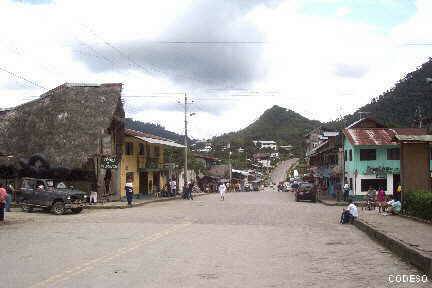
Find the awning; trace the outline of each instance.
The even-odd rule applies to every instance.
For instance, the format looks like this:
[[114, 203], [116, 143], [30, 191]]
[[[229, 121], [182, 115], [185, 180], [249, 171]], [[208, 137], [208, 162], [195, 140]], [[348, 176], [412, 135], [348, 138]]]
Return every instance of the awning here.
[[132, 136], [134, 137], [149, 143], [153, 144], [157, 144], [174, 147], [180, 148], [184, 148], [185, 146], [172, 141], [159, 139], [152, 138], [148, 137], [138, 136]]

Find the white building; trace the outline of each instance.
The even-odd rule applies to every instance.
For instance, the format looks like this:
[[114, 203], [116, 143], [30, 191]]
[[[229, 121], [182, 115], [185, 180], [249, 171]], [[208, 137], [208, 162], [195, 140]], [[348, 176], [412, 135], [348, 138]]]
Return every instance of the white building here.
[[254, 143], [254, 145], [260, 149], [268, 149], [277, 150], [277, 143], [275, 141], [257, 140], [252, 142]]

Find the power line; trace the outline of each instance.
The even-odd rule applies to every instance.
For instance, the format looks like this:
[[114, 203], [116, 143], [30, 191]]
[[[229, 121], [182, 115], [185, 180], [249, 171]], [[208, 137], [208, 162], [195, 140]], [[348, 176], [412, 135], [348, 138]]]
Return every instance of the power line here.
[[1, 66], [0, 65], [0, 70], [3, 71], [16, 78], [24, 81], [38, 88], [41, 88], [45, 90], [50, 90], [45, 87], [39, 84], [35, 81], [30, 80], [16, 73], [12, 72]]

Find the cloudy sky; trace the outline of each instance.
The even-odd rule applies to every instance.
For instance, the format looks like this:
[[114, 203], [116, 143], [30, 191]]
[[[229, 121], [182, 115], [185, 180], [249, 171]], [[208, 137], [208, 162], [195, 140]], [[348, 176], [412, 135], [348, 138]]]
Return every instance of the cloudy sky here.
[[66, 82], [95, 83], [123, 82], [125, 86], [124, 93], [127, 116], [144, 121], [158, 123], [173, 131], [182, 132], [183, 122], [182, 105], [177, 103], [185, 91], [194, 102], [189, 109], [197, 114], [191, 118], [190, 132], [193, 137], [204, 138], [243, 128], [258, 117], [267, 108], [277, 105], [294, 110], [309, 118], [326, 121], [353, 111], [388, 89], [405, 74], [413, 70], [432, 56], [432, 1], [426, 0], [186, 0], [124, 0], [120, 1], [96, 0], [0, 0], [0, 108], [11, 107], [33, 99], [45, 91]]

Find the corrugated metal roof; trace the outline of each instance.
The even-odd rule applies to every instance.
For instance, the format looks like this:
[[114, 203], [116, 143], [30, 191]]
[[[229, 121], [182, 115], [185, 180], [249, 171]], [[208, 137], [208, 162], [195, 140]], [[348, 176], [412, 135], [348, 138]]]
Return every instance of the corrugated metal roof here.
[[184, 148], [185, 146], [172, 141], [156, 139], [154, 138], [139, 136], [133, 136], [135, 137], [149, 143], [154, 144], [158, 144], [166, 146], [168, 146], [180, 148]]
[[418, 136], [427, 134], [425, 129], [413, 128], [355, 128], [351, 129], [344, 129], [344, 134], [348, 139], [352, 145], [358, 146], [371, 145], [396, 145], [397, 143], [395, 137], [397, 135], [413, 135]]
[[132, 136], [152, 144], [159, 144], [167, 146], [182, 148], [186, 147], [173, 141], [148, 133], [143, 132], [134, 130], [132, 129], [125, 129], [125, 135], [130, 136]]

